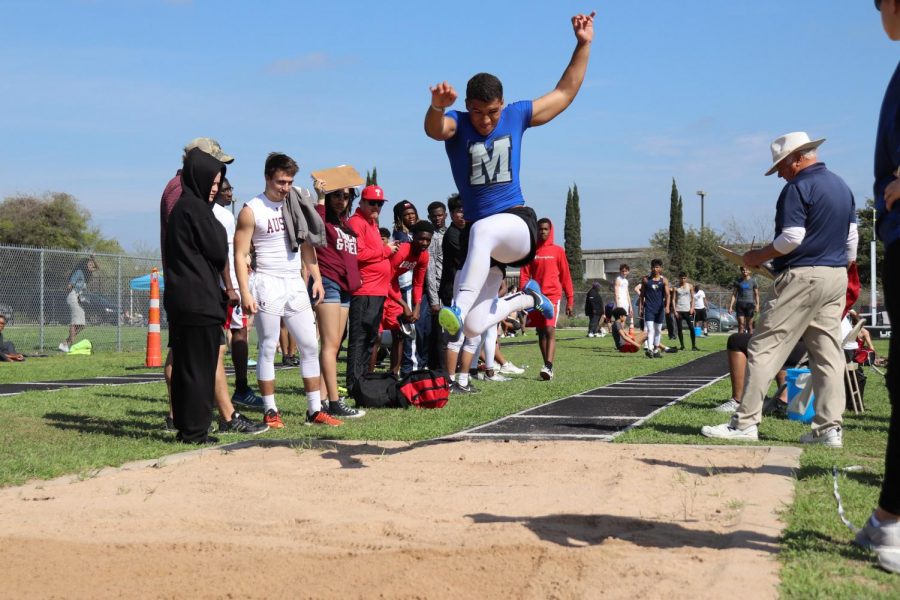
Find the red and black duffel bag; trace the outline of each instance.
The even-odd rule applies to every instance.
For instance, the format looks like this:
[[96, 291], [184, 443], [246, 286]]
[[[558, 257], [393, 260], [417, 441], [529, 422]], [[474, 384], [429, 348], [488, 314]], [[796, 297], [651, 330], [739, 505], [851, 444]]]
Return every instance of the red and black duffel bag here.
[[441, 370], [422, 369], [411, 372], [400, 381], [399, 388], [401, 402], [406, 401], [409, 405], [424, 408], [441, 408], [446, 405], [449, 397], [449, 378], [445, 372]]

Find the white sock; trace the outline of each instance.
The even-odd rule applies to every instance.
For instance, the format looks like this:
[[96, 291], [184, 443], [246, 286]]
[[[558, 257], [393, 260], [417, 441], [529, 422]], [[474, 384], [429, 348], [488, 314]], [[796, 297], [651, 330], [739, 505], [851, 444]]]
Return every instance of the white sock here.
[[275, 394], [269, 395], [263, 395], [262, 398], [264, 402], [264, 410], [267, 411], [271, 409], [277, 411], [278, 410], [275, 401]]
[[459, 385], [463, 387], [467, 387], [469, 383], [469, 374], [467, 373], [459, 373], [458, 376], [457, 381]]
[[309, 414], [314, 414], [322, 409], [321, 396], [320, 390], [306, 392], [308, 405], [308, 410]]
[[455, 382], [457, 379], [457, 374], [456, 373], [449, 375], [450, 382]]

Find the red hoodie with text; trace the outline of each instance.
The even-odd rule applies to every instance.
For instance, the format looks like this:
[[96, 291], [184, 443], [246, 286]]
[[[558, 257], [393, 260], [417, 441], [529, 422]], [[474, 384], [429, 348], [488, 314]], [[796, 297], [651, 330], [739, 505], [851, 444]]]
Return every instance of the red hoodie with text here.
[[554, 228], [551, 221], [549, 237], [544, 241], [539, 240], [536, 249], [534, 260], [520, 269], [520, 289], [524, 288], [529, 280], [534, 279], [541, 287], [541, 291], [554, 305], [561, 299], [564, 291], [567, 299], [567, 309], [572, 310], [574, 306], [574, 291], [567, 257], [564, 249], [554, 244]]

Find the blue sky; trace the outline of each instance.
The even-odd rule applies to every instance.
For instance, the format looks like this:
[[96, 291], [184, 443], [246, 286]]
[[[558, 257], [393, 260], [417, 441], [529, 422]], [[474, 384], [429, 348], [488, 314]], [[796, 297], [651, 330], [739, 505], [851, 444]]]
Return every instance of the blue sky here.
[[848, 181], [860, 204], [871, 194], [872, 146], [881, 96], [898, 59], [897, 47], [886, 39], [871, 0], [660, 1], [587, 3], [522, 1], [505, 3], [333, 2], [162, 0], [0, 1], [0, 196], [62, 190], [76, 195], [106, 236], [117, 238], [126, 249], [158, 246], [159, 194], [179, 165], [182, 145], [195, 136], [213, 136], [237, 159], [228, 172], [239, 199], [246, 200], [263, 190], [262, 165], [268, 151], [285, 151], [300, 162], [302, 183], [310, 171], [346, 162], [363, 172], [375, 165], [388, 200], [410, 199], [420, 208], [455, 191], [442, 145], [426, 138], [421, 125], [430, 97], [427, 86], [446, 79], [462, 90], [471, 74], [488, 70], [503, 79], [507, 101], [535, 98], [553, 89], [575, 46], [569, 16], [596, 9], [595, 40], [586, 81], [576, 102], [553, 122], [525, 134], [521, 178], [526, 200], [541, 215], [562, 222], [567, 187], [579, 184], [584, 248], [640, 246], [668, 223], [668, 203], [673, 176], [684, 198], [686, 225], [700, 226], [698, 189], [706, 190], [706, 224], [720, 229], [734, 217], [751, 229], [768, 228], [782, 180], [761, 175], [771, 165], [770, 140], [795, 129], [828, 139], [819, 157]]

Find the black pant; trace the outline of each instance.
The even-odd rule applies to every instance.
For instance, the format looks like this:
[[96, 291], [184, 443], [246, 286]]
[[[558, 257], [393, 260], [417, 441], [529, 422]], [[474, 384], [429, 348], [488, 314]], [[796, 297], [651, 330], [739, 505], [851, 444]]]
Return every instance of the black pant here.
[[351, 300], [348, 319], [348, 332], [346, 386], [351, 394], [358, 379], [368, 371], [368, 366], [373, 348], [378, 338], [382, 316], [385, 297], [381, 296], [353, 296]]
[[665, 313], [665, 324], [667, 332], [667, 335], [670, 340], [674, 340], [676, 336], [675, 315], [675, 311]]
[[683, 327], [682, 321], [686, 321], [689, 327], [692, 348], [696, 347], [696, 336], [694, 328], [694, 318], [689, 311], [679, 311], [675, 313], [675, 317], [680, 345], [682, 349], [684, 348]]
[[215, 378], [222, 335], [222, 325], [206, 325], [194, 326], [169, 322], [169, 341], [173, 357], [171, 393], [174, 422], [180, 440], [187, 443], [201, 443], [206, 441], [211, 422], [215, 396]]
[[900, 514], [900, 406], [900, 365], [896, 364], [900, 359], [900, 291], [897, 287], [898, 277], [894, 267], [900, 266], [900, 241], [893, 243], [886, 249], [882, 269], [882, 281], [886, 307], [891, 323], [891, 336], [889, 344], [889, 360], [886, 376], [886, 383], [892, 408], [888, 434], [885, 462], [885, 470], [879, 504], [883, 509], [894, 514]]
[[589, 316], [589, 322], [588, 333], [594, 334], [598, 333], [598, 327], [600, 320], [602, 314], [594, 313]]

